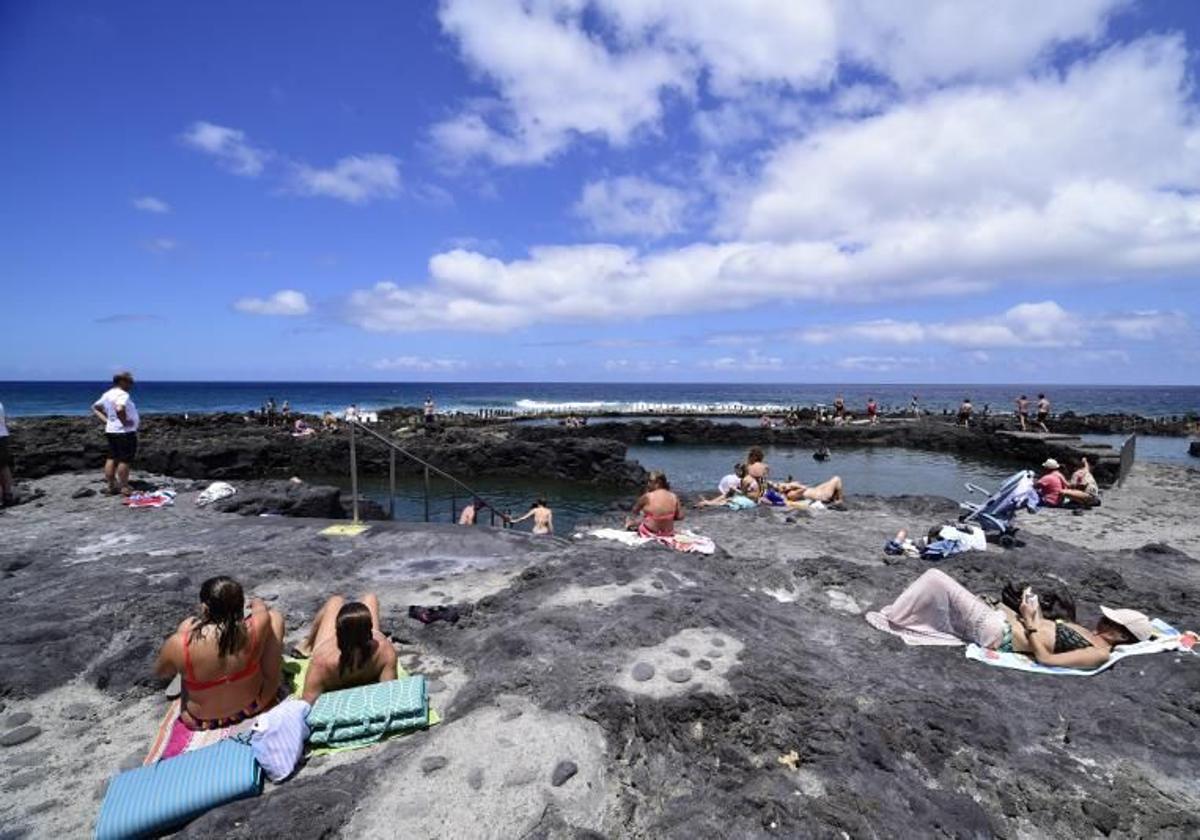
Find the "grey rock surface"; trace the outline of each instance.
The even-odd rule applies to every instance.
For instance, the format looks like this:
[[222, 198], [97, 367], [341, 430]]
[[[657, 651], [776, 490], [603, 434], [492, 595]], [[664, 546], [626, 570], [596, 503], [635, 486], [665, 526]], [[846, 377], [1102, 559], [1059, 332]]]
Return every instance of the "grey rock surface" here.
[[[902, 525], [915, 533], [958, 512], [952, 499], [851, 497], [846, 513], [824, 512], [792, 526], [777, 510], [689, 512], [688, 526], [715, 539], [719, 551], [708, 557], [478, 529], [381, 523], [361, 538], [321, 537], [324, 521], [233, 516], [194, 505], [195, 490], [182, 490], [175, 509], [131, 512], [104, 496], [71, 500], [78, 475], [39, 479], [44, 506], [23, 505], [0, 512], [0, 564], [9, 596], [0, 615], [0, 666], [6, 703], [33, 710], [47, 731], [0, 753], [7, 775], [45, 769], [58, 787], [34, 782], [0, 796], [0, 823], [40, 836], [87, 836], [106, 780], [136, 748], [149, 745], [167, 703], [151, 669], [160, 641], [193, 609], [200, 581], [230, 571], [251, 591], [275, 591], [289, 631], [302, 633], [330, 592], [378, 591], [385, 631], [404, 629], [404, 667], [446, 683], [433, 702], [445, 719], [436, 727], [365, 750], [326, 756], [260, 797], [212, 810], [181, 830], [181, 837], [481, 836], [690, 838], [711, 836], [1194, 837], [1200, 833], [1200, 792], [1188, 783], [1200, 759], [1200, 656], [1164, 653], [1123, 661], [1099, 676], [1070, 680], [991, 669], [963, 658], [961, 649], [909, 647], [829, 602], [832, 588], [869, 611], [892, 601], [928, 564], [883, 562], [880, 547]], [[1095, 622], [1100, 604], [1131, 606], [1185, 627], [1198, 627], [1194, 593], [1200, 590], [1200, 482], [1193, 471], [1138, 466], [1123, 490], [1107, 493], [1103, 508], [1076, 519], [1050, 511], [1020, 520], [1022, 545], [957, 555], [938, 565], [974, 592], [995, 593], [1008, 581], [1062, 580], [1073, 589], [1083, 624]], [[474, 608], [455, 626], [410, 626], [403, 614], [423, 584]], [[705, 659], [686, 684], [671, 684], [664, 664], [644, 683], [630, 679], [638, 662], [685, 664], [669, 650], [677, 645]], [[96, 710], [80, 733], [58, 725], [73, 702]], [[552, 768], [567, 757], [579, 767], [575, 779], [554, 788]], [[84, 793], [39, 811], [63, 786]], [[442, 756], [449, 764], [426, 776], [422, 760]], [[607, 592], [604, 599], [562, 598], [564, 592]], [[659, 581], [644, 594], [633, 593], [634, 581]], [[794, 751], [797, 767], [779, 764]], [[30, 755], [45, 764], [17, 765]]]

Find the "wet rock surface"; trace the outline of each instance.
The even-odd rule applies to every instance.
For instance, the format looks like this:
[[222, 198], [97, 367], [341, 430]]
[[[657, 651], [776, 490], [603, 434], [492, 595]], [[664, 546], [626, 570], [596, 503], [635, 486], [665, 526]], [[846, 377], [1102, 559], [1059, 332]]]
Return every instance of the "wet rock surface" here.
[[[349, 462], [349, 429], [295, 439], [284, 426], [268, 427], [240, 414], [212, 414], [187, 417], [180, 415], [144, 415], [139, 436], [138, 472], [152, 472], [183, 478], [214, 480], [329, 476], [346, 474]], [[641, 467], [625, 460], [626, 446], [616, 439], [580, 434], [527, 438], [522, 429], [505, 424], [481, 426], [438, 426], [432, 432], [412, 431], [402, 425], [405, 415], [383, 413], [384, 421], [373, 428], [416, 455], [459, 477], [544, 475], [549, 478], [634, 486], [643, 482], [645, 473]], [[108, 453], [104, 435], [92, 418], [50, 417], [12, 419], [10, 447], [16, 463], [15, 475], [34, 478], [65, 472], [99, 469]], [[360, 470], [367, 474], [388, 475], [388, 448], [360, 433], [357, 448]], [[402, 473], [416, 475], [421, 469], [402, 457], [397, 466]], [[554, 457], [547, 457], [546, 442], [552, 444]]]
[[[327, 594], [372, 589], [381, 595], [384, 630], [401, 640], [402, 665], [446, 684], [434, 702], [445, 721], [429, 731], [315, 761], [263, 796], [213, 810], [183, 829], [182, 837], [485, 836], [694, 838], [711, 836], [1194, 837], [1200, 830], [1200, 792], [1193, 783], [1200, 754], [1200, 656], [1176, 653], [1133, 658], [1091, 678], [1046, 677], [993, 669], [965, 660], [960, 649], [911, 647], [872, 628], [848, 604], [868, 611], [888, 602], [929, 565], [922, 561], [883, 562], [882, 545], [901, 526], [917, 532], [955, 512], [951, 501], [926, 497], [850, 498], [847, 512], [826, 511], [790, 525], [778, 510], [689, 514], [689, 526], [717, 541], [718, 553], [705, 557], [584, 540], [542, 539], [487, 529], [378, 523], [363, 537], [320, 537], [324, 521], [233, 516], [194, 506], [195, 490], [182, 490], [175, 509], [130, 512], [106, 496], [72, 500], [78, 476], [39, 480], [44, 507], [23, 506], [0, 513], [0, 567], [7, 568], [0, 616], [0, 679], [9, 714], [29, 708], [46, 729], [35, 740], [0, 750], [4, 777], [46, 770], [56, 787], [22, 775], [0, 801], [0, 821], [35, 835], [87, 836], [106, 780], [142, 744], [148, 746], [167, 701], [150, 671], [158, 644], [193, 607], [200, 581], [216, 572], [233, 572], [250, 591], [277, 593], [291, 639], [302, 632]], [[939, 566], [974, 591], [996, 593], [1006, 581], [1061, 579], [1073, 589], [1084, 624], [1095, 622], [1099, 605], [1133, 606], [1184, 627], [1198, 627], [1200, 482], [1194, 472], [1140, 467], [1129, 484], [1085, 517], [1030, 516], [1018, 547], [957, 555]], [[434, 589], [472, 607], [456, 625], [411, 621], [406, 610]], [[83, 710], [93, 710], [85, 731], [70, 736], [55, 723]], [[1149, 515], [1170, 523], [1149, 539], [1136, 527]], [[556, 788], [554, 770], [565, 760], [577, 765], [576, 775]], [[48, 807], [63, 784], [86, 793]], [[630, 674], [640, 662], [656, 671], [640, 683]], [[685, 668], [691, 679], [672, 683], [668, 671]], [[448, 762], [426, 774], [429, 758]]]

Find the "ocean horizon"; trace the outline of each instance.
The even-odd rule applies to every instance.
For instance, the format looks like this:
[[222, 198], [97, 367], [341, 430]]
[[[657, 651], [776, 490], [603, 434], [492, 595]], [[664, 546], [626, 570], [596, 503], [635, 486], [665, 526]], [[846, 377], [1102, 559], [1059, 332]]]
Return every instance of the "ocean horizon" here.
[[[138, 381], [134, 395], [142, 414], [242, 412], [258, 409], [270, 397], [281, 405], [286, 399], [295, 413], [340, 411], [352, 403], [364, 410], [421, 405], [429, 395], [443, 412], [514, 411], [559, 411], [622, 412], [653, 406], [712, 411], [758, 408], [766, 410], [831, 403], [841, 393], [851, 411], [862, 411], [868, 397], [876, 399], [884, 411], [904, 410], [915, 393], [924, 412], [952, 411], [964, 397], [971, 397], [977, 412], [1009, 413], [1016, 397], [1024, 393], [1032, 400], [1042, 391], [1052, 400], [1052, 412], [1136, 414], [1149, 417], [1178, 416], [1200, 412], [1200, 386], [1087, 385], [946, 383], [678, 383], [548, 382], [412, 382], [196, 381]], [[86, 415], [91, 404], [108, 385], [100, 380], [0, 381], [0, 399], [8, 416]]]

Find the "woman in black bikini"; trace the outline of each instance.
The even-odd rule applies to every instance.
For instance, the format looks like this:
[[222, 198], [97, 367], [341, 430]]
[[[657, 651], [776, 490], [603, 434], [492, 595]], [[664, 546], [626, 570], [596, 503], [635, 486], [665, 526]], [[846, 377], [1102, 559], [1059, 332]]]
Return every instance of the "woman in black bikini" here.
[[925, 572], [890, 605], [865, 617], [874, 627], [899, 636], [909, 643], [950, 645], [972, 642], [989, 649], [1027, 654], [1042, 664], [1089, 670], [1105, 663], [1116, 646], [1150, 639], [1156, 634], [1147, 616], [1132, 610], [1101, 607], [1103, 615], [1094, 629], [1088, 629], [1074, 622], [1074, 604], [1068, 592], [1044, 591], [1044, 608], [1026, 587], [1006, 586], [1001, 607], [993, 607], [938, 569]]
[[279, 701], [282, 688], [282, 642], [284, 631], [283, 616], [256, 597], [250, 603], [250, 614], [246, 615], [244, 595], [240, 584], [226, 575], [205, 580], [200, 589], [200, 604], [197, 614], [184, 620], [164, 644], [159, 654], [155, 669], [157, 675], [164, 678], [178, 674], [182, 676], [181, 719], [188, 728], [200, 730], [230, 726], [267, 710]]

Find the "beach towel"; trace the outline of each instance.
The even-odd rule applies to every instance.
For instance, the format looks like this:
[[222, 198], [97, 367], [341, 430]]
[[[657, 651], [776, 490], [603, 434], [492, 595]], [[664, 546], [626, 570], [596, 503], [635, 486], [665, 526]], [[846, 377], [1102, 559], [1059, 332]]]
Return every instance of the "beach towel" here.
[[196, 501], [196, 505], [202, 507], [236, 494], [236, 488], [227, 482], [219, 481], [215, 481], [197, 496]]
[[235, 740], [226, 740], [176, 758], [120, 773], [108, 785], [95, 828], [95, 840], [156, 836], [178, 827], [214, 807], [261, 793], [262, 774], [251, 747]]
[[166, 506], [174, 505], [176, 493], [173, 489], [162, 489], [151, 492], [138, 492], [124, 498], [122, 503], [126, 506], [132, 508], [160, 508]]
[[211, 746], [231, 737], [248, 732], [253, 724], [254, 719], [249, 719], [229, 727], [202, 731], [189, 729], [180, 719], [181, 700], [177, 698], [170, 703], [164, 716], [160, 723], [150, 749], [144, 761], [145, 766], [162, 760], [175, 757], [184, 753]]
[[1116, 648], [1105, 663], [1093, 669], [1081, 669], [1041, 664], [1026, 654], [990, 650], [974, 644], [968, 645], [965, 654], [966, 658], [992, 666], [1034, 673], [1081, 676], [1088, 676], [1103, 672], [1119, 661], [1128, 657], [1170, 651], [1186, 651], [1195, 655], [1195, 634], [1182, 634], [1177, 630], [1159, 619], [1155, 619], [1151, 621], [1162, 637]]
[[426, 727], [429, 723], [429, 707], [425, 677], [417, 675], [374, 684], [324, 693], [316, 700], [308, 717], [311, 744], [316, 747], [365, 745], [375, 743], [389, 736]]
[[743, 510], [752, 509], [757, 506], [757, 502], [747, 496], [738, 494], [731, 497], [726, 501], [726, 506], [733, 510]]
[[669, 547], [677, 551], [689, 553], [713, 554], [716, 546], [711, 539], [688, 531], [679, 531], [670, 536], [648, 536], [638, 532], [609, 528], [588, 530], [587, 535], [601, 539], [619, 542], [629, 547], [636, 548], [655, 542]]

